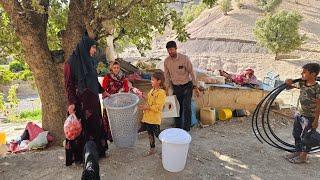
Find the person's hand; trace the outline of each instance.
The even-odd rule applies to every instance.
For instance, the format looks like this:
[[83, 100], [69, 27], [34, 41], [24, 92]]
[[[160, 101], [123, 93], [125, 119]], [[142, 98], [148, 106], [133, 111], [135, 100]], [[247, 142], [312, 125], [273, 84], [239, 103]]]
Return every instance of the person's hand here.
[[147, 97], [144, 93], [140, 96], [145, 100], [147, 99]]
[[170, 95], [169, 94], [169, 91], [170, 87], [168, 86], [165, 87], [166, 96]]
[[198, 87], [195, 87], [194, 90], [196, 97], [199, 97], [200, 95], [200, 91]]
[[139, 105], [139, 109], [142, 110], [148, 110], [149, 108], [149, 106], [145, 104], [141, 104], [143, 105]]
[[74, 104], [70, 104], [68, 107], [68, 113], [70, 114], [74, 114], [75, 112], [75, 105]]
[[105, 99], [105, 98], [110, 96], [110, 94], [105, 91], [102, 93], [102, 98]]
[[285, 82], [287, 86], [292, 86], [293, 82], [293, 80], [291, 79], [286, 79]]

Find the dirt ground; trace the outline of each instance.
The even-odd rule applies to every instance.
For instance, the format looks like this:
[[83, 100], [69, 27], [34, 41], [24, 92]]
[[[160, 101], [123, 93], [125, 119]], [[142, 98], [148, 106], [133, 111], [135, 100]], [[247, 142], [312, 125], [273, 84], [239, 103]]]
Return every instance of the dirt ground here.
[[[283, 157], [286, 152], [275, 149], [265, 144], [260, 144], [254, 136], [251, 127], [251, 121], [248, 117], [247, 119], [234, 119], [228, 122], [219, 122], [212, 127], [202, 128], [196, 127], [191, 130], [192, 141], [189, 151], [186, 166], [182, 172], [176, 173], [170, 173], [164, 169], [160, 158], [161, 144], [157, 143], [158, 154], [147, 157], [143, 156], [148, 148], [148, 142], [147, 133], [140, 134], [135, 148], [129, 149], [118, 149], [112, 144], [109, 151], [110, 157], [100, 160], [100, 167], [101, 179], [198, 179], [297, 179], [320, 179], [319, 167], [320, 161], [320, 154], [315, 154], [311, 155], [308, 164], [298, 165], [287, 162]], [[65, 161], [64, 150], [62, 147], [54, 147], [44, 151], [23, 153], [24, 154], [10, 155], [0, 158], [0, 176], [2, 180], [11, 179], [40, 179], [45, 180], [60, 179], [80, 179], [83, 167], [74, 165], [70, 167], [65, 167], [64, 162]], [[292, 142], [291, 133], [291, 122], [275, 121], [277, 135]], [[166, 122], [164, 126], [168, 127], [170, 122]]]

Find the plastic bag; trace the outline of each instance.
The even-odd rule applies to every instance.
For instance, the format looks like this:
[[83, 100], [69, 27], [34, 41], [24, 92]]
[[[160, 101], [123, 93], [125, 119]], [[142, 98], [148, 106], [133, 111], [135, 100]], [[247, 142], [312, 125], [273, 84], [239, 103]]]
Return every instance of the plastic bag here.
[[315, 147], [320, 146], [320, 135], [316, 130], [312, 129], [313, 130], [310, 130], [305, 134], [302, 136], [302, 141], [303, 145], [310, 147]]
[[142, 91], [137, 88], [133, 87], [130, 91], [134, 94], [135, 94], [140, 98], [142, 98], [144, 94], [143, 93]]
[[48, 133], [48, 131], [44, 131], [44, 132], [39, 133], [37, 137], [28, 144], [29, 150], [33, 149], [44, 148], [48, 143], [47, 137]]
[[73, 140], [78, 137], [81, 133], [82, 129], [81, 123], [78, 119], [75, 114], [71, 114], [66, 120], [64, 124], [64, 131], [65, 135], [68, 140]]

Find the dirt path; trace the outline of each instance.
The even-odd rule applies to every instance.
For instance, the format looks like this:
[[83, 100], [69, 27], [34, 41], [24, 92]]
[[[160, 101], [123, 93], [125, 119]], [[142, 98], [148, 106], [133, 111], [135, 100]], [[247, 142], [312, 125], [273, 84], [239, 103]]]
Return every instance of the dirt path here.
[[[201, 129], [197, 128], [192, 129], [191, 134], [193, 139], [190, 148], [186, 168], [181, 173], [171, 173], [166, 171], [162, 166], [161, 160], [158, 154], [148, 157], [142, 157], [148, 146], [147, 134], [143, 134], [139, 135], [139, 139], [134, 149], [118, 149], [113, 145], [111, 145], [109, 158], [100, 161], [100, 165], [101, 179], [207, 179], [311, 179], [320, 179], [319, 167], [320, 161], [320, 155], [310, 155], [309, 164], [299, 165], [291, 164], [281, 157], [285, 154], [285, 152], [274, 149], [266, 145], [259, 144], [253, 135], [250, 126], [250, 119], [241, 121], [237, 120], [226, 123], [219, 123], [213, 127]], [[82, 168], [78, 166], [64, 167], [64, 152], [63, 148], [57, 147], [41, 152], [31, 152], [23, 154], [6, 156], [0, 159], [0, 176], [2, 180], [11, 179], [80, 179]], [[290, 138], [290, 125], [284, 125], [283, 122], [281, 128], [279, 129], [281, 136], [285, 138]], [[157, 145], [159, 152], [161, 149], [159, 143]]]

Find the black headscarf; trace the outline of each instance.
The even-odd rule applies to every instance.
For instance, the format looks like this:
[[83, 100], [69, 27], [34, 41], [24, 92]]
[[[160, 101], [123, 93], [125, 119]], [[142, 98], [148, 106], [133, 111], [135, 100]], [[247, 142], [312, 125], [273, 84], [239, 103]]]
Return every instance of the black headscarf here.
[[92, 45], [97, 45], [96, 41], [88, 37], [87, 33], [86, 33], [77, 45], [76, 49], [74, 50], [72, 55], [69, 58], [68, 63], [69, 63], [71, 67], [71, 71], [74, 78], [77, 83], [76, 85], [79, 92], [82, 94], [86, 88], [87, 88], [93, 92], [94, 94], [98, 94], [99, 90], [97, 74], [95, 66], [95, 58], [91, 57], [89, 52]]

